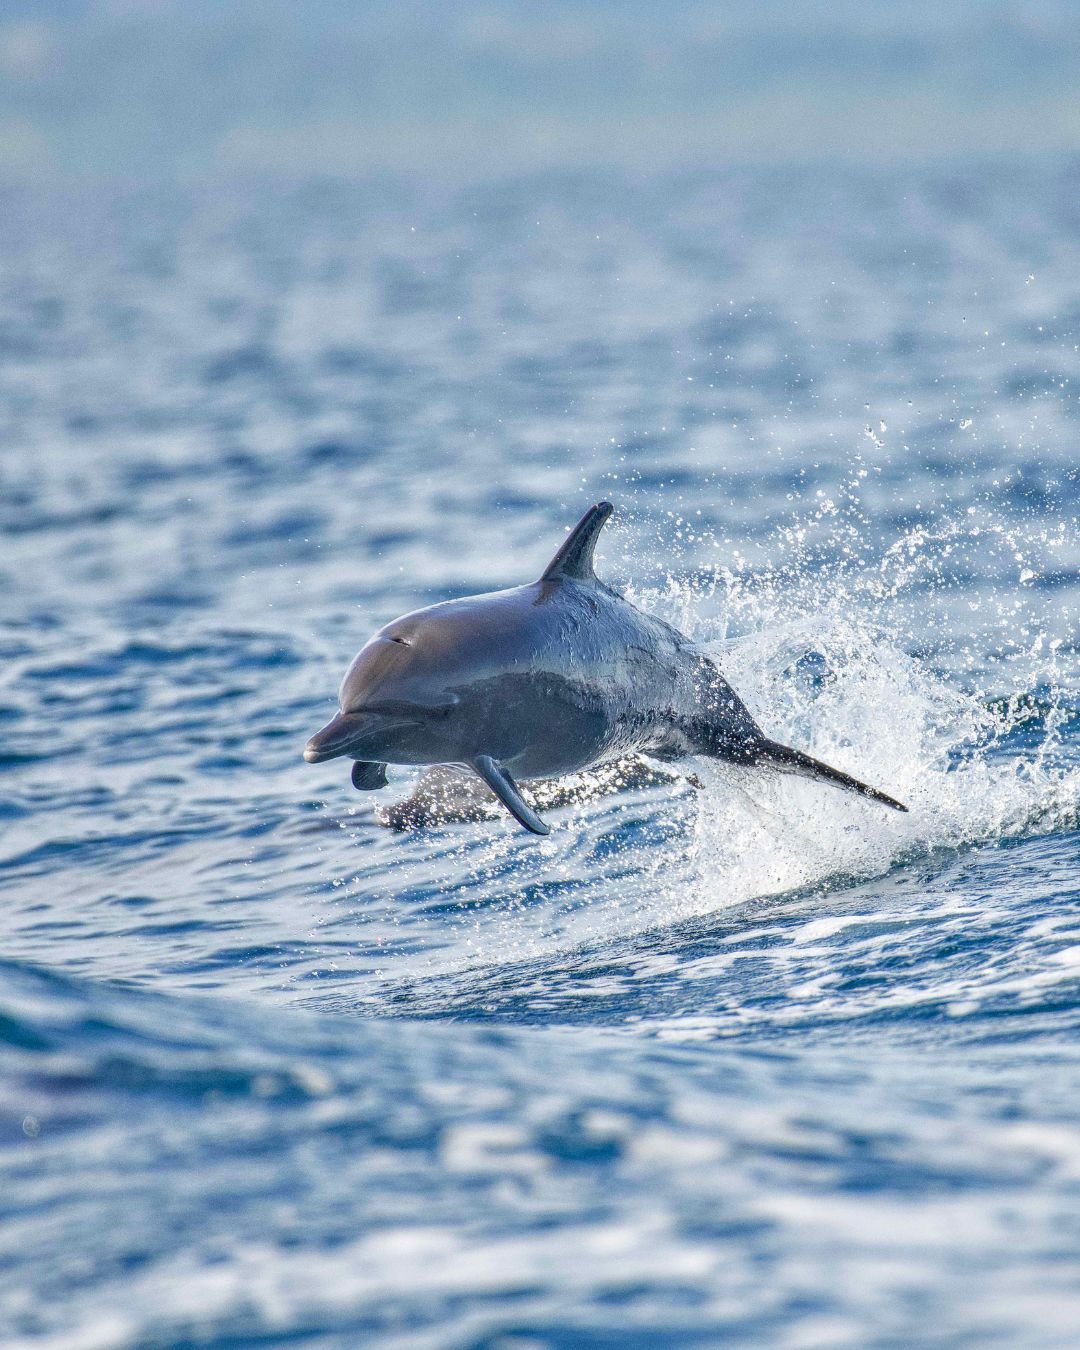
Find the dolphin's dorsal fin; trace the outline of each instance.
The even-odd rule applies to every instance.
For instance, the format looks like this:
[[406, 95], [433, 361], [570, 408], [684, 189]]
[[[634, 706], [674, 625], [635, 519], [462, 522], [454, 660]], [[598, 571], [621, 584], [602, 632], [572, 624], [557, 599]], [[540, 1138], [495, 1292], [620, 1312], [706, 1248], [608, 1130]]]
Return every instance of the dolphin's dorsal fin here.
[[601, 501], [590, 508], [572, 530], [542, 575], [541, 580], [547, 581], [567, 578], [579, 580], [594, 580], [593, 553], [599, 532], [614, 510], [611, 502]]

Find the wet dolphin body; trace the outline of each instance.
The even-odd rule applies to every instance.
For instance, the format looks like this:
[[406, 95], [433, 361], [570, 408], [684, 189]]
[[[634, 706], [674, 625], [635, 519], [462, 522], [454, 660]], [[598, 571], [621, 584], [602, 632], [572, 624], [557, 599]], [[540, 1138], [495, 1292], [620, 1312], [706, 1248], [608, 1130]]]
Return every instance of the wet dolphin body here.
[[641, 612], [596, 577], [592, 558], [597, 536], [614, 508], [603, 501], [584, 514], [538, 581], [521, 587], [442, 603], [401, 616], [375, 634], [352, 661], [340, 689], [340, 712], [308, 741], [303, 758], [313, 763], [344, 755], [353, 758], [352, 783], [362, 791], [386, 785], [386, 763], [409, 765], [449, 764], [474, 769], [520, 824], [539, 835], [550, 829], [519, 792], [518, 780], [555, 777], [637, 753], [667, 762], [696, 754], [741, 765], [761, 765], [822, 780], [903, 811], [902, 803], [844, 773], [766, 737], [709, 656], [666, 622]]

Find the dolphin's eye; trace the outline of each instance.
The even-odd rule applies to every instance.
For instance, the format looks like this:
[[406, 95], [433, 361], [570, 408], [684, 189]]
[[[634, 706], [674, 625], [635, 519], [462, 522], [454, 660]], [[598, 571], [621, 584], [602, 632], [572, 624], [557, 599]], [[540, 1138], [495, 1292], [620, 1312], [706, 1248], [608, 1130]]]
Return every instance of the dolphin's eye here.
[[391, 636], [389, 640], [400, 645], [408, 646], [412, 645], [407, 640], [399, 636]]

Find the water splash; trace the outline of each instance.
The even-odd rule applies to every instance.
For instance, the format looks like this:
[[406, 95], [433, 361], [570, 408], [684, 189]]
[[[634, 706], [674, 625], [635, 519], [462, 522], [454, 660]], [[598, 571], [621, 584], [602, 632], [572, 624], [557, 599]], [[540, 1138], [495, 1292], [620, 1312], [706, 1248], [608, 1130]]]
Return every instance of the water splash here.
[[[781, 527], [777, 565], [760, 573], [726, 565], [646, 591], [626, 590], [635, 603], [671, 618], [707, 646], [766, 732], [891, 793], [910, 806], [907, 818], [818, 784], [723, 765], [705, 768], [709, 788], [693, 800], [692, 886], [681, 877], [675, 913], [683, 917], [785, 890], [832, 886], [885, 873], [894, 866], [929, 854], [1075, 827], [1080, 773], [1068, 767], [1061, 737], [1074, 715], [1067, 699], [1066, 643], [1043, 591], [1028, 588], [1034, 561], [1056, 545], [1061, 533], [971, 514], [909, 529], [884, 547], [870, 542], [854, 495], [842, 510], [829, 498], [808, 515]], [[983, 622], [949, 623], [958, 589], [971, 598], [973, 570], [984, 581], [975, 615]], [[1000, 630], [996, 659], [985, 659], [987, 625]], [[935, 641], [927, 641], [927, 615], [939, 622]]]

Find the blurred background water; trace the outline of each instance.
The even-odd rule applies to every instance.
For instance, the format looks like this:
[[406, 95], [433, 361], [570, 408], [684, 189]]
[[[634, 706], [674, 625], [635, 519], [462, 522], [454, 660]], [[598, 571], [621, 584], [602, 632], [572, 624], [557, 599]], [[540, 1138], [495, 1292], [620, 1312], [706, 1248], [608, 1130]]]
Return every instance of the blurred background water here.
[[[1080, 750], [1077, 344], [1080, 340], [1080, 16], [1067, 4], [606, 5], [470, 6], [6, 0], [0, 21], [0, 1323], [4, 1344], [76, 1347], [310, 1344], [329, 1347], [1074, 1346], [1080, 1336]], [[705, 785], [641, 788], [552, 813], [552, 836], [537, 842], [504, 818], [399, 836], [380, 828], [340, 764], [304, 765], [302, 743], [330, 714], [343, 666], [374, 627], [421, 603], [533, 579], [584, 506], [603, 495], [618, 504], [598, 562], [603, 577], [710, 645], [766, 729], [894, 792], [913, 808], [904, 819], [822, 787], [704, 766]], [[407, 794], [413, 776], [395, 769], [382, 801]]]

